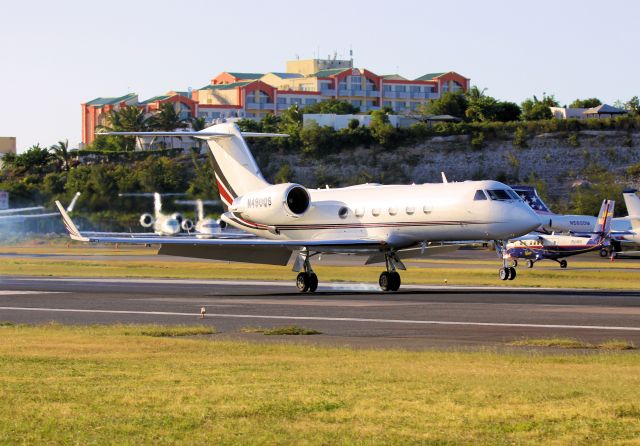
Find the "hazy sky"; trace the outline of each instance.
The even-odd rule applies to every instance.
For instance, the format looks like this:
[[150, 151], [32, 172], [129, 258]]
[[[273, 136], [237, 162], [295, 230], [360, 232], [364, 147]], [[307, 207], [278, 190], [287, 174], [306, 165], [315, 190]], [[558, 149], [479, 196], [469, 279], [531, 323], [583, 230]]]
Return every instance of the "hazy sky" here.
[[1, 9], [0, 44], [0, 85], [4, 91], [0, 114], [0, 136], [17, 136], [19, 151], [38, 142], [47, 146], [67, 137], [74, 147], [81, 139], [80, 104], [99, 96], [116, 96], [136, 91], [142, 100], [170, 90], [202, 87], [221, 71], [284, 71], [286, 59], [303, 58], [324, 57], [335, 51], [346, 56], [352, 47], [356, 66], [381, 74], [397, 72], [410, 78], [436, 71], [458, 71], [497, 98], [519, 102], [532, 94], [553, 93], [564, 104], [578, 98], [597, 96], [607, 104], [639, 94], [640, 2], [630, 1], [454, 1], [366, 1], [326, 0], [319, 2], [279, 1], [182, 1], [110, 0], [106, 2], [3, 0]]

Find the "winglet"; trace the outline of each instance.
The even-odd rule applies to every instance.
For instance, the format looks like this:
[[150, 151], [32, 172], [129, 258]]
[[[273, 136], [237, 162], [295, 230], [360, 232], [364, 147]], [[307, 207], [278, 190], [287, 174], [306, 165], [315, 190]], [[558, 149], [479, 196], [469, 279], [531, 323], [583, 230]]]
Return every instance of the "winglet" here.
[[444, 172], [441, 172], [442, 180], [443, 183], [448, 183], [448, 180]]
[[62, 217], [64, 225], [69, 233], [70, 237], [74, 240], [87, 242], [89, 239], [82, 236], [77, 227], [73, 222], [67, 213], [60, 201], [54, 201]]

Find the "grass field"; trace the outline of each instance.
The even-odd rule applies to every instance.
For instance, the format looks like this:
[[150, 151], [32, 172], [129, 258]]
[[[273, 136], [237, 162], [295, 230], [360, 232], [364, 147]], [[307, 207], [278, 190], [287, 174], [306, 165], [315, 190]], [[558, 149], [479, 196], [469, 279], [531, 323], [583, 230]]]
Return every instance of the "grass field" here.
[[464, 444], [640, 444], [640, 356], [634, 353], [602, 353], [559, 355], [527, 352], [509, 353], [479, 352], [424, 352], [382, 351], [225, 341], [210, 333], [194, 338], [174, 337], [195, 332], [173, 327], [118, 326], [106, 327], [0, 326], [0, 444]]
[[[233, 263], [214, 263], [170, 260], [160, 257], [156, 260], [136, 260], [112, 258], [99, 258], [87, 260], [73, 260], [49, 258], [10, 257], [0, 261], [0, 275], [72, 276], [77, 277], [139, 277], [213, 279], [280, 280], [294, 281], [295, 276], [290, 267]], [[503, 282], [497, 279], [497, 265], [458, 267], [465, 262], [460, 261], [456, 267], [411, 268], [401, 273], [403, 284], [410, 284], [518, 286], [543, 287], [610, 289], [640, 289], [640, 275], [637, 271], [629, 270], [584, 268], [563, 270], [556, 268], [519, 269], [517, 280]], [[368, 282], [376, 285], [382, 268], [378, 266], [315, 266], [314, 268], [322, 283], [333, 282]]]

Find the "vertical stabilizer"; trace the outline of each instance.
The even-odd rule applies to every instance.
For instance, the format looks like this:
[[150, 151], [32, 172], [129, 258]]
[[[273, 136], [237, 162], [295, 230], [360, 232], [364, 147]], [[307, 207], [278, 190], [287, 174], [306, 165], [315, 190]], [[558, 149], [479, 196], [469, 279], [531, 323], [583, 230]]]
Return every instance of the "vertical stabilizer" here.
[[610, 233], [611, 225], [611, 221], [613, 217], [615, 201], [611, 200], [604, 200], [601, 207], [597, 220], [597, 222], [594, 228], [594, 232], [603, 235], [607, 235]]
[[154, 195], [154, 216], [156, 220], [161, 216], [161, 211], [162, 207], [161, 196], [158, 192], [154, 192], [153, 197]]
[[635, 193], [638, 192], [634, 189], [627, 189], [623, 191], [623, 196], [628, 213], [629, 217], [632, 219], [640, 219], [640, 197]]
[[240, 129], [234, 123], [223, 123], [207, 128], [207, 132], [219, 133], [224, 135], [206, 137], [212, 156], [211, 158], [221, 199], [225, 206], [229, 206], [235, 197], [270, 186], [265, 180], [241, 133]]
[[197, 216], [197, 221], [201, 223], [204, 219], [204, 205], [202, 200], [197, 198], [196, 202]]

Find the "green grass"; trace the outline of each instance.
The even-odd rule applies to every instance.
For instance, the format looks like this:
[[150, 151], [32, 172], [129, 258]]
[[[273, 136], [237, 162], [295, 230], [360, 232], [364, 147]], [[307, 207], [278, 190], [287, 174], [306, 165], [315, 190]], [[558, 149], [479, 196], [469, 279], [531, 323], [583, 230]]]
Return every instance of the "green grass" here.
[[573, 338], [527, 338], [523, 339], [519, 339], [508, 343], [508, 345], [515, 346], [548, 347], [571, 349], [590, 349], [613, 350], [633, 350], [637, 348], [634, 343], [630, 341], [616, 339], [608, 340], [598, 344], [593, 344]]
[[[106, 259], [76, 260], [49, 258], [10, 257], [0, 262], [0, 275], [22, 275], [92, 277], [141, 277], [164, 278], [222, 279], [272, 280], [277, 279], [293, 281], [295, 276], [290, 267], [217, 262], [175, 261], [162, 258], [155, 260]], [[514, 286], [613, 289], [640, 289], [640, 276], [636, 270], [622, 271], [615, 268], [607, 268], [608, 264], [601, 268], [569, 269], [549, 268], [519, 269], [517, 279], [513, 281], [500, 281], [497, 276], [498, 262], [484, 266], [470, 265], [466, 268], [433, 267], [423, 268], [412, 268], [402, 272], [403, 284], [467, 285], [472, 286]], [[322, 282], [368, 282], [376, 285], [382, 266], [313, 266]]]
[[265, 335], [312, 335], [323, 334], [316, 330], [303, 328], [296, 326], [285, 326], [283, 327], [266, 328], [262, 327], [243, 327], [240, 331], [244, 333], [261, 333]]
[[492, 444], [637, 444], [640, 437], [640, 354], [596, 351], [587, 355], [564, 355], [535, 352], [498, 353], [491, 351], [467, 352], [416, 352], [317, 347], [308, 345], [263, 344], [223, 340], [217, 337], [195, 338], [156, 337], [133, 334], [130, 326], [5, 326], [0, 328], [0, 444], [334, 444]]
[[208, 335], [217, 333], [215, 328], [208, 326], [173, 326], [151, 325], [130, 325], [126, 326], [124, 335], [137, 336], [166, 337], [193, 336], [202, 335]]

